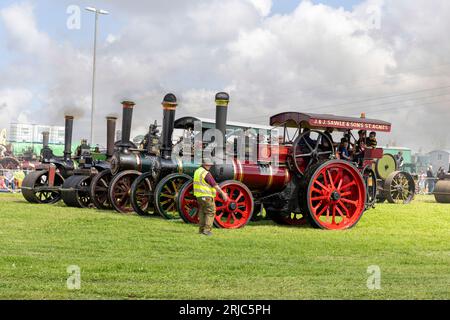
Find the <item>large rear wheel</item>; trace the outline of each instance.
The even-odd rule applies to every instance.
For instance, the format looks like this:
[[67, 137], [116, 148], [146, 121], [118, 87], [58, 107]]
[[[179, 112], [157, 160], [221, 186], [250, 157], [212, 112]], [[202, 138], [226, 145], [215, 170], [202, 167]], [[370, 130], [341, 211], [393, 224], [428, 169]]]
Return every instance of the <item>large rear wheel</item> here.
[[177, 201], [179, 193], [184, 184], [188, 181], [192, 180], [192, 178], [185, 174], [172, 174], [167, 176], [160, 181], [156, 187], [155, 192], [155, 198], [154, 200], [155, 208], [160, 215], [166, 219], [170, 220], [173, 219], [179, 219], [180, 215], [177, 208]]
[[331, 160], [317, 165], [311, 168], [304, 177], [304, 186], [300, 204], [308, 214], [308, 217], [314, 227], [329, 230], [341, 230], [351, 228], [357, 224], [365, 211], [366, 195], [366, 187], [362, 176], [354, 166], [347, 162], [339, 160]]
[[61, 190], [61, 195], [64, 202], [68, 207], [88, 208], [91, 203], [90, 188], [90, 184], [92, 179], [91, 176], [87, 176], [75, 175], [77, 176], [72, 176], [66, 179]]
[[102, 210], [108, 210], [112, 209], [109, 199], [108, 194], [108, 190], [110, 183], [112, 179], [112, 174], [110, 169], [101, 172], [94, 176], [91, 183], [90, 188], [90, 192], [91, 200], [93, 204], [97, 209]]
[[59, 174], [55, 173], [54, 181], [52, 187], [50, 184], [49, 172], [45, 170], [46, 171], [35, 171], [28, 174], [23, 181], [22, 186], [22, 193], [25, 199], [30, 203], [51, 204], [57, 203], [61, 198], [61, 194], [60, 189], [64, 182], [64, 178]]
[[117, 212], [125, 214], [129, 214], [134, 211], [131, 205], [131, 186], [136, 179], [142, 174], [137, 171], [124, 171], [113, 177], [108, 192], [110, 202], [112, 206]]
[[384, 183], [383, 192], [384, 197], [388, 200], [389, 203], [398, 204], [407, 204], [411, 202], [414, 198], [416, 189], [415, 186], [415, 182], [413, 178], [409, 173], [396, 171], [390, 174]]
[[138, 178], [134, 181], [131, 187], [131, 204], [135, 212], [142, 216], [148, 216], [153, 215], [154, 209], [154, 190], [155, 190], [153, 177], [152, 173], [145, 173]]

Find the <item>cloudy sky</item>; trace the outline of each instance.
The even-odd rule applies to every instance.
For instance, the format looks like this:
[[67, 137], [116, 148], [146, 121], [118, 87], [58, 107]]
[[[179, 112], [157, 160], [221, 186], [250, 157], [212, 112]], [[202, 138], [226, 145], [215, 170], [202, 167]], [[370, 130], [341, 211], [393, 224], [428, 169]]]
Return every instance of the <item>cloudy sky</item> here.
[[[8, 128], [11, 121], [62, 125], [65, 112], [77, 116], [75, 139], [89, 136], [92, 65], [93, 15], [82, 8], [89, 5], [108, 10], [111, 14], [100, 18], [98, 61], [96, 131], [95, 140], [100, 144], [104, 141], [105, 116], [121, 112], [120, 100], [128, 98], [137, 102], [134, 120], [134, 134], [144, 133], [150, 122], [161, 119], [160, 101], [166, 92], [174, 92], [181, 100], [177, 116], [190, 115], [214, 117], [214, 93], [224, 90], [231, 92], [230, 120], [268, 124], [269, 116], [282, 111], [304, 111], [354, 116], [364, 112], [370, 117], [393, 122], [393, 134], [380, 137], [383, 143], [393, 143], [426, 151], [437, 148], [450, 148], [450, 1], [446, 0], [325, 0], [321, 1], [279, 0], [172, 0], [165, 1], [111, 0], [70, 1], [62, 0], [1, 0], [0, 9], [0, 128]], [[81, 10], [79, 29], [74, 22], [70, 5], [77, 5]]]

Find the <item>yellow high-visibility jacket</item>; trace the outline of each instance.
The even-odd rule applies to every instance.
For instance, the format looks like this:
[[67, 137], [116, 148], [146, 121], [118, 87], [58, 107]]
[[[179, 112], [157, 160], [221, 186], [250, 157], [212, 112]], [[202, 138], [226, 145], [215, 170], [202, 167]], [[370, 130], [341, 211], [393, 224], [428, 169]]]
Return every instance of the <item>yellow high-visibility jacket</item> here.
[[210, 186], [206, 181], [206, 177], [208, 173], [208, 171], [202, 167], [201, 167], [195, 171], [194, 176], [194, 196], [198, 198], [203, 197], [208, 197], [215, 198], [216, 196], [216, 190], [215, 188]]

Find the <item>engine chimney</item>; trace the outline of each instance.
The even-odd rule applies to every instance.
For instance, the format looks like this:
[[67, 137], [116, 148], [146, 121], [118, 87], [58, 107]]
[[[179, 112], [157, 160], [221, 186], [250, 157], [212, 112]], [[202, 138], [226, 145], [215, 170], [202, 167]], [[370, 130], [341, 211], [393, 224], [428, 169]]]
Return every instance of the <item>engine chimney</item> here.
[[49, 146], [49, 132], [45, 131], [47, 132], [42, 132], [43, 138], [43, 148], [48, 148]]
[[113, 155], [115, 147], [115, 138], [116, 124], [117, 118], [115, 117], [107, 117], [107, 150], [106, 154], [108, 158], [111, 158]]
[[174, 125], [176, 109], [177, 105], [177, 99], [175, 95], [170, 93], [165, 96], [162, 103], [163, 109], [163, 121], [162, 136], [161, 155], [163, 159], [170, 159], [172, 152], [172, 137], [174, 129]]
[[132, 120], [133, 111], [135, 104], [134, 102], [130, 101], [124, 101], [123, 103], [122, 101], [123, 108], [122, 129], [122, 136], [121, 143], [124, 144], [128, 144], [130, 141], [131, 132]]
[[66, 160], [70, 160], [71, 158], [72, 150], [71, 152], [72, 144], [73, 125], [74, 117], [72, 116], [65, 116], [65, 142], [64, 159]]
[[216, 95], [215, 99], [216, 103], [216, 129], [222, 133], [223, 141], [223, 151], [222, 149], [223, 154], [221, 155], [225, 155], [224, 151], [226, 147], [226, 135], [227, 117], [228, 107], [230, 98], [228, 93], [223, 92], [221, 92], [217, 94]]

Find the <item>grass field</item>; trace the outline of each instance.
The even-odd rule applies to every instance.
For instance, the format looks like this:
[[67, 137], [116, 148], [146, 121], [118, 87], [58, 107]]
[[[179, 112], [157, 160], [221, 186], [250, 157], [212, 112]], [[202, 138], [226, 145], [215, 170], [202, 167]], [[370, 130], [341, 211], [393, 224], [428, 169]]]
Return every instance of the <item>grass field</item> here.
[[[361, 221], [354, 229], [343, 232], [329, 232], [306, 228], [278, 227], [269, 222], [254, 223], [241, 230], [216, 230], [212, 238], [198, 236], [196, 227], [176, 221], [166, 221], [156, 218], [142, 218], [92, 210], [71, 209], [61, 205], [50, 206], [28, 204], [18, 195], [0, 195], [0, 298], [7, 299], [291, 299], [450, 299], [450, 205], [436, 204], [431, 196], [421, 196], [409, 205], [395, 205], [383, 204], [365, 214]], [[68, 265], [78, 265], [81, 269], [81, 290], [70, 291], [66, 286]], [[377, 265], [381, 270], [381, 290], [369, 290], [367, 286], [367, 267]]]

